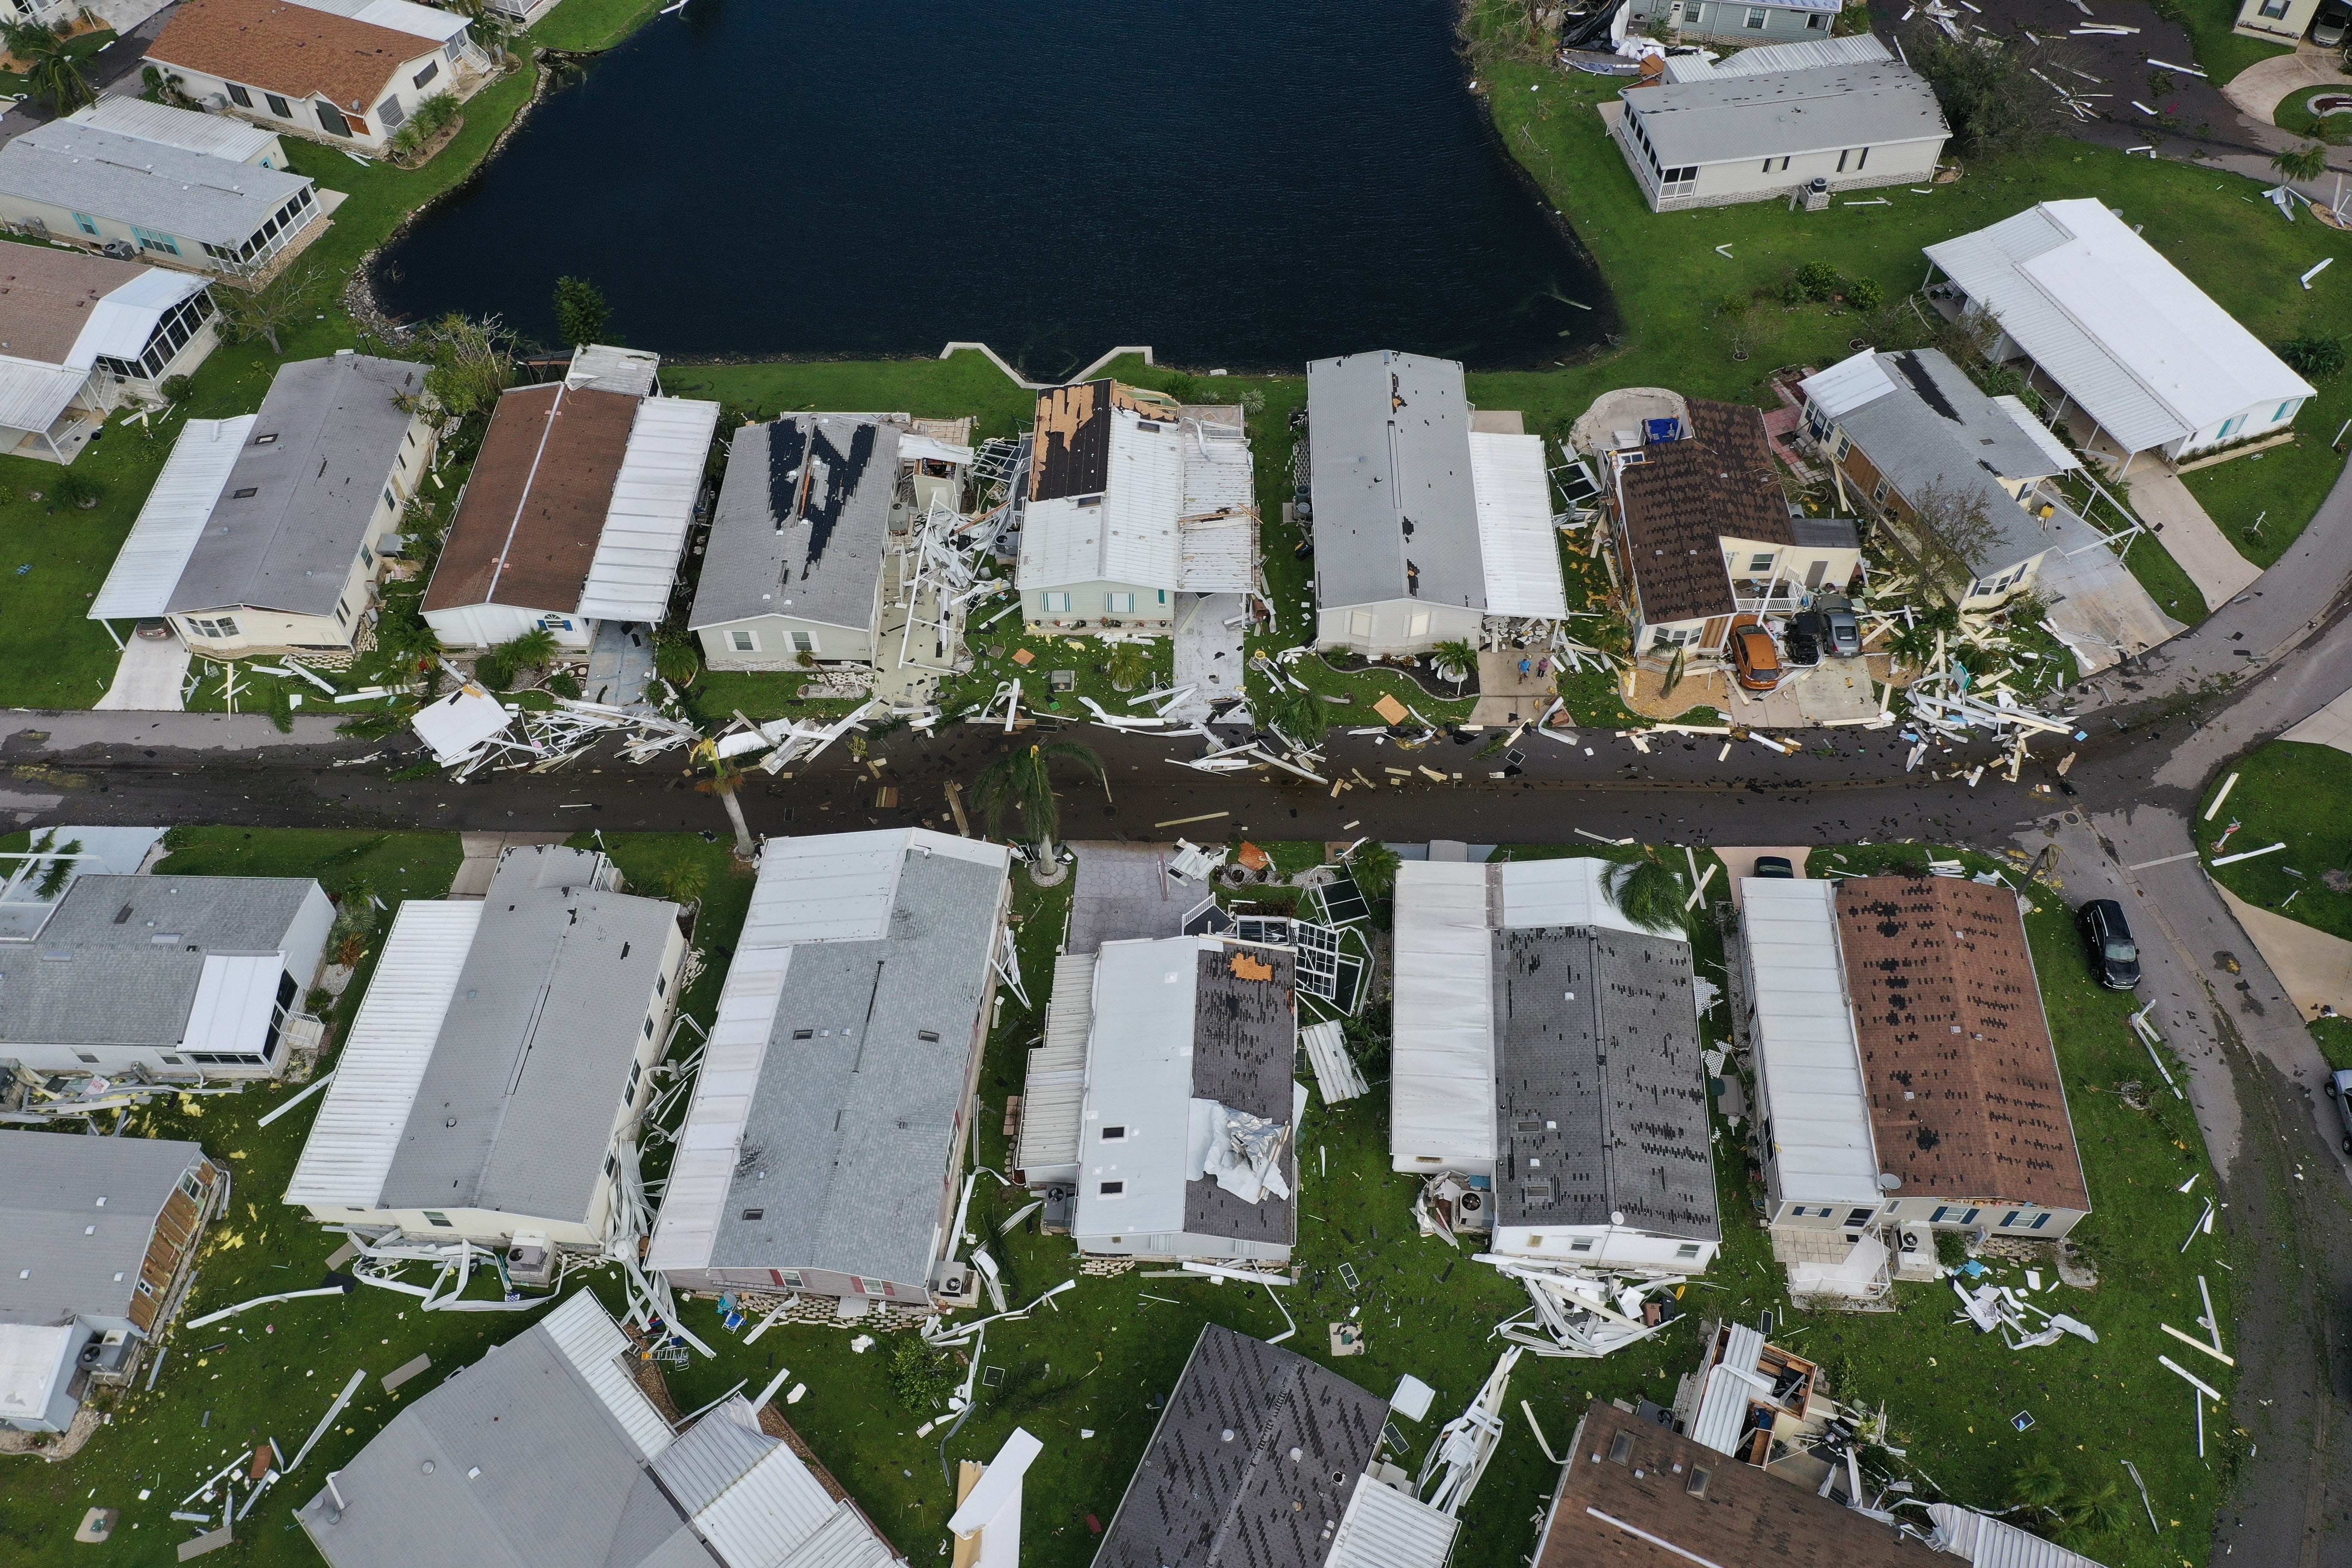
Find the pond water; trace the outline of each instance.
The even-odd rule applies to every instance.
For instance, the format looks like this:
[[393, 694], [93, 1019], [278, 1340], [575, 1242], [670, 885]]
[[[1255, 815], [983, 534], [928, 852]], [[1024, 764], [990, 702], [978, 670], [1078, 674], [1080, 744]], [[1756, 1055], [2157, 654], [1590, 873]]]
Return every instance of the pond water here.
[[1449, 0], [1202, 1], [1179, 7], [944, 0], [898, 9], [782, 0], [693, 0], [685, 13], [658, 18], [549, 99], [476, 180], [419, 221], [378, 266], [378, 298], [397, 316], [496, 312], [529, 338], [553, 341], [552, 280], [564, 273], [593, 279], [614, 305], [613, 331], [631, 343], [685, 357], [871, 356], [936, 353], [949, 340], [982, 340], [1039, 380], [1068, 375], [1115, 344], [1152, 344], [1163, 363], [1296, 370], [1307, 358], [1383, 346], [1445, 355], [1484, 369], [1544, 364], [1597, 342], [1616, 319], [1598, 272], [1507, 162], [1453, 53]]

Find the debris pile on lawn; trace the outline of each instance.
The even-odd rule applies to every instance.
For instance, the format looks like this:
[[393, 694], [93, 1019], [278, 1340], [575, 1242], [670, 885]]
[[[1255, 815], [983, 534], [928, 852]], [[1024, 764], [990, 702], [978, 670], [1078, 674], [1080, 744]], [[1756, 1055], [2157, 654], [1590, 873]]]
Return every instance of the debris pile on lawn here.
[[1454, 1172], [1441, 1172], [1427, 1177], [1415, 1201], [1414, 1214], [1421, 1235], [1442, 1238], [1459, 1250], [1459, 1233], [1491, 1233], [1493, 1195], [1490, 1189], [1471, 1185], [1471, 1179]]
[[1482, 1253], [1475, 1258], [1521, 1282], [1530, 1296], [1531, 1307], [1496, 1325], [1494, 1335], [1545, 1356], [1597, 1359], [1657, 1333], [1680, 1314], [1675, 1292], [1688, 1281], [1685, 1276], [1643, 1279], [1580, 1274], [1515, 1258]]
[[[2099, 1341], [2095, 1330], [2065, 1313], [2053, 1313], [2021, 1296], [2009, 1286], [1988, 1282], [1972, 1291], [1955, 1278], [1951, 1283], [1962, 1304], [1962, 1312], [1952, 1321], [1973, 1322], [1982, 1333], [1999, 1331], [2012, 1351], [2053, 1344], [2069, 1332], [2095, 1344]], [[2042, 1321], [2039, 1327], [2027, 1316], [2030, 1312]]]
[[1457, 1516], [1475, 1489], [1500, 1441], [1505, 1426], [1503, 1412], [1510, 1374], [1522, 1351], [1516, 1345], [1505, 1351], [1466, 1413], [1445, 1425], [1430, 1448], [1416, 1479], [1415, 1492], [1421, 1500], [1450, 1517]]

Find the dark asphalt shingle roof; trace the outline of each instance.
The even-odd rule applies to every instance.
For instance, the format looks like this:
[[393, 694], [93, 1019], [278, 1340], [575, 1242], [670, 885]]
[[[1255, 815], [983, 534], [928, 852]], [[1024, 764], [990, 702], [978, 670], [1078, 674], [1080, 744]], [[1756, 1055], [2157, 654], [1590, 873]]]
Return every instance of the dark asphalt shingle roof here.
[[[1237, 945], [1196, 953], [1192, 1075], [1194, 1096], [1277, 1122], [1292, 1121], [1297, 1041], [1294, 954], [1286, 949]], [[1186, 1184], [1184, 1228], [1187, 1233], [1290, 1245], [1297, 1240], [1297, 1132], [1295, 1126], [1279, 1161], [1294, 1198], [1269, 1195], [1250, 1205], [1206, 1176]], [[1246, 978], [1240, 971], [1263, 965], [1273, 973], [1265, 978]]]
[[1625, 555], [1634, 574], [1643, 617], [1653, 625], [1734, 614], [1736, 608], [1720, 544], [1726, 536], [1784, 544], [1795, 542], [1784, 491], [1759, 409], [1693, 399], [1688, 404], [1691, 430], [1685, 439], [1646, 447], [1641, 462], [1623, 468]]

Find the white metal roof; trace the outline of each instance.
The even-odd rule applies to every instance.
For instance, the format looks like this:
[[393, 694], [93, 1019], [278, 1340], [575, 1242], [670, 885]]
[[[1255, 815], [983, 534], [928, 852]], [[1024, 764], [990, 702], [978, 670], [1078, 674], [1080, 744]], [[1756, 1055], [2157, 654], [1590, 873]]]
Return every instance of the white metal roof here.
[[225, 114], [208, 114], [120, 96], [108, 96], [64, 118], [144, 141], [244, 163], [251, 162], [277, 142], [276, 132]]
[[639, 403], [607, 513], [577, 610], [582, 617], [651, 624], [664, 619], [698, 493], [720, 406], [711, 401], [648, 397]]
[[1402, 1491], [1360, 1475], [1322, 1568], [1445, 1568], [1460, 1525], [1457, 1520]]
[[181, 1044], [188, 1051], [260, 1053], [275, 1010], [279, 976], [286, 967], [283, 953], [206, 953]]
[[1019, 581], [1024, 589], [1108, 581], [1176, 589], [1181, 580], [1179, 519], [1185, 495], [1185, 449], [1189, 438], [1177, 424], [1146, 419], [1131, 408], [1111, 407], [1106, 489], [1095, 504], [1079, 504], [1095, 498], [1071, 497], [1028, 503], [1024, 518]]
[[771, 839], [762, 850], [759, 873], [738, 949], [782, 946], [805, 942], [877, 940], [886, 934], [898, 875], [912, 829], [891, 830]]
[[47, 430], [83, 388], [89, 378], [88, 369], [67, 369], [18, 359], [0, 357], [0, 428], [37, 433]]
[[87, 615], [92, 619], [161, 616], [257, 416], [249, 415], [226, 420], [187, 420]]
[[1549, 483], [1540, 436], [1472, 431], [1467, 435], [1487, 613], [1502, 616], [1561, 618], [1567, 612]]
[[1188, 417], [1181, 422], [1182, 492], [1178, 588], [1192, 593], [1250, 593], [1255, 584], [1258, 536], [1250, 445], [1236, 428]]
[[2080, 469], [2081, 462], [2016, 395], [2002, 395], [1990, 400], [2006, 414], [2041, 451], [2050, 466], [2050, 474]]
[[460, 759], [479, 743], [508, 727], [513, 713], [495, 697], [470, 683], [419, 710], [410, 726], [435, 753], [436, 761], [446, 766]]
[[1832, 881], [1748, 878], [1742, 879], [1743, 942], [1749, 981], [1758, 1076], [1781, 1195], [1800, 1203], [1875, 1206], [1882, 1199], [1870, 1105], [1839, 946]]
[[[694, 1515], [696, 1526], [730, 1568], [765, 1568], [786, 1563], [819, 1563], [829, 1568], [866, 1563], [887, 1564], [893, 1558], [876, 1542], [846, 1502], [836, 1503], [788, 1446], [776, 1441], [766, 1454]], [[826, 1555], [805, 1559], [796, 1554], [827, 1536], [837, 1517], [845, 1514], [859, 1528], [841, 1544], [855, 1546], [858, 1536], [864, 1536], [864, 1548], [854, 1555]]]
[[1987, 228], [1926, 247], [1926, 253], [1975, 303], [1991, 313], [2010, 338], [2116, 439], [2133, 451], [2175, 440], [2264, 403], [2311, 396], [2313, 388], [2097, 199], [2081, 198], [2042, 204]]
[[0, 1322], [0, 1420], [34, 1419], [45, 1415], [53, 1397], [56, 1381], [65, 1361], [68, 1346], [76, 1331], [73, 1324], [50, 1326]]
[[406, 0], [293, 0], [297, 5], [444, 43], [465, 30], [468, 21], [465, 16]]
[[[1086, 1121], [1095, 1125], [1124, 1125], [1135, 1130], [1126, 1141], [1082, 1153], [1074, 1234], [1170, 1235], [1184, 1231], [1190, 1109], [1193, 1094], [1192, 1054], [1199, 952], [1222, 946], [1214, 938], [1181, 937], [1105, 942], [1097, 954], [1093, 1010], [1100, 1026], [1088, 1052]], [[1124, 1192], [1109, 1198], [1098, 1194], [1098, 1178], [1121, 1181]]]
[[1019, 1143], [1015, 1164], [1036, 1179], [1034, 1173], [1074, 1167], [1079, 1156], [1081, 1119], [1085, 1094], [1087, 1047], [1092, 1026], [1092, 994], [1097, 965], [1097, 953], [1065, 952], [1056, 958], [1042, 1045], [1029, 1051], [1023, 1093]]
[[576, 347], [566, 372], [565, 384], [568, 388], [614, 391], [641, 397], [656, 395], [660, 355], [651, 351], [635, 350], [613, 345], [589, 344]]
[[1710, 63], [1698, 54], [1664, 56], [1666, 81], [1677, 82], [1792, 70], [1828, 66], [1879, 63], [1895, 58], [1886, 46], [1869, 33], [1842, 37], [1804, 41], [1740, 49]]
[[1801, 380], [1800, 386], [1809, 403], [1833, 422], [1853, 410], [1894, 391], [1895, 384], [1875, 350], [1864, 348], [1846, 359]]
[[1403, 861], [1396, 879], [1391, 1072], [1391, 1142], [1393, 1164], [1400, 1170], [1459, 1169], [1476, 1174], [1490, 1173], [1494, 1156], [1494, 1116], [1491, 976], [1486, 866], [1459, 862]]
[[670, 1447], [676, 1438], [670, 1426], [617, 1360], [632, 1349], [629, 1341], [593, 1293], [582, 1288], [542, 1318], [539, 1323], [627, 1434], [642, 1459], [650, 1462]]
[[1981, 1568], [2100, 1568], [2095, 1561], [1999, 1520], [1954, 1504], [1935, 1502], [1927, 1509], [1936, 1529], [1935, 1545], [1941, 1551], [1961, 1558]]
[[152, 268], [107, 294], [94, 306], [66, 362], [70, 368], [86, 369], [92, 367], [100, 354], [135, 362], [143, 353], [163, 315], [208, 285], [203, 277]]
[[1751, 1327], [1729, 1323], [1722, 1357], [1706, 1368], [1699, 1407], [1691, 1420], [1688, 1436], [1695, 1441], [1723, 1454], [1734, 1454], [1738, 1438], [1747, 1426], [1747, 1414], [1757, 1387], [1738, 1373], [1755, 1374], [1766, 1342], [1762, 1334]]
[[289, 1203], [371, 1207], [378, 1201], [486, 904], [479, 901], [408, 900], [401, 904], [283, 1200]]
[[1626, 918], [1609, 897], [1604, 879], [1612, 862], [1591, 856], [1575, 856], [1549, 859], [1507, 862], [1498, 868], [1502, 898], [1500, 925], [1507, 929], [1562, 925], [1595, 927], [1639, 935], [1677, 937], [1677, 932], [1654, 932]]

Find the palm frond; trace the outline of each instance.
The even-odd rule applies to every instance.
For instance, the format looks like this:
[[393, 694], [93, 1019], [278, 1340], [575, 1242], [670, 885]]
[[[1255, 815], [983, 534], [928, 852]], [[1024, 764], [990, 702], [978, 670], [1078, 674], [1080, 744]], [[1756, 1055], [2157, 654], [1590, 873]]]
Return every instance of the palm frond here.
[[1662, 934], [1684, 928], [1684, 893], [1680, 883], [1669, 868], [1654, 858], [1614, 864], [1603, 875], [1604, 889], [1618, 910], [1635, 924]]

